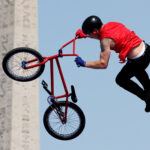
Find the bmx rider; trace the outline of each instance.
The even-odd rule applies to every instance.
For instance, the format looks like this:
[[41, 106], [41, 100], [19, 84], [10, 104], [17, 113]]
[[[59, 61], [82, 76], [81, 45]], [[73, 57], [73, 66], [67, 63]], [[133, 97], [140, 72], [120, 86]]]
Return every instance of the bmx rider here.
[[[101, 50], [100, 55], [100, 59], [96, 61], [91, 62], [87, 61], [84, 61], [81, 57], [77, 57], [76, 56], [75, 61], [78, 67], [82, 66], [83, 67], [91, 68], [96, 69], [106, 69], [108, 65], [110, 56], [111, 54], [111, 50], [113, 50], [117, 53], [119, 53], [119, 58], [121, 62], [119, 63], [126, 63], [119, 73], [116, 78], [116, 83], [123, 88], [137, 96], [146, 103], [146, 107], [145, 110], [146, 112], [150, 112], [150, 80], [148, 75], [146, 71], [145, 70], [148, 66], [150, 62], [150, 46], [146, 43], [132, 31], [130, 30], [121, 23], [115, 22], [109, 22], [105, 24], [103, 24], [103, 23], [99, 17], [95, 16], [88, 16], [90, 17], [86, 18], [82, 25], [82, 30], [79, 29], [75, 34], [81, 38], [85, 38], [87, 37], [96, 39], [101, 41], [100, 42]], [[132, 77], [136, 77], [141, 84], [142, 84], [143, 88], [141, 88], [138, 84], [131, 80]]]

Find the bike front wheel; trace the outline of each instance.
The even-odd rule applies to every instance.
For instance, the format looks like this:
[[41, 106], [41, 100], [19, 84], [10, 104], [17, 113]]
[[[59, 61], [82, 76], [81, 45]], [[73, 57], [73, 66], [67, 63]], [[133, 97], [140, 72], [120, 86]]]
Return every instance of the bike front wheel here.
[[[58, 111], [55, 109], [54, 104], [50, 106], [49, 106], [44, 115], [43, 121], [44, 123], [44, 125], [48, 133], [54, 137], [60, 140], [69, 140], [75, 138], [79, 135], [80, 135], [83, 130], [85, 126], [85, 117], [81, 109], [76, 105], [70, 102], [68, 102], [68, 106], [67, 115], [66, 123], [63, 124], [59, 117], [60, 113], [58, 116]], [[57, 102], [57, 107], [59, 107], [59, 114], [60, 112], [62, 116], [63, 115], [65, 114], [65, 108], [66, 102], [64, 101], [60, 101], [62, 102]]]
[[[20, 48], [16, 48], [7, 53], [3, 60], [3, 62], [2, 64], [4, 72], [11, 78], [17, 81], [19, 81], [24, 82], [33, 80], [40, 76], [44, 70], [45, 65], [44, 64], [33, 68], [28, 69], [24, 69], [24, 66], [27, 67], [34, 65], [43, 61], [43, 57], [35, 50], [30, 48], [24, 47], [18, 47]], [[36, 60], [30, 63], [25, 63], [32, 60]]]

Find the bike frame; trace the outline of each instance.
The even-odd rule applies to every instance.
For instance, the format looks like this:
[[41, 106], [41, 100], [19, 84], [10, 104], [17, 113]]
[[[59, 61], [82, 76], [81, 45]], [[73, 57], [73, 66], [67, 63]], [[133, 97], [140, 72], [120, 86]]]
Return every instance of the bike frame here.
[[[65, 94], [63, 95], [56, 96], [56, 99], [62, 98], [66, 97], [65, 115], [65, 117], [63, 120], [62, 117], [59, 115], [60, 120], [61, 118], [62, 123], [65, 123], [66, 122], [68, 101], [68, 97], [71, 96], [71, 93], [69, 93], [67, 87], [63, 74], [59, 61], [58, 57], [59, 59], [59, 57], [68, 56], [78, 56], [75, 52], [75, 42], [77, 38], [78, 40], [78, 36], [76, 37], [67, 43], [63, 45], [60, 49], [61, 50], [65, 47], [71, 43], [73, 43], [73, 53], [71, 54], [65, 54], [59, 53], [59, 54], [48, 57], [43, 57], [44, 61], [40, 63], [38, 63], [34, 65], [32, 65], [28, 67], [24, 67], [24, 69], [30, 69], [35, 67], [40, 66], [44, 64], [48, 61], [50, 61], [50, 71], [51, 87], [51, 93], [53, 97], [54, 95], [54, 61], [55, 59], [59, 72], [62, 82], [65, 92]], [[27, 64], [35, 61], [38, 59], [32, 59], [34, 60], [30, 60], [25, 63]]]

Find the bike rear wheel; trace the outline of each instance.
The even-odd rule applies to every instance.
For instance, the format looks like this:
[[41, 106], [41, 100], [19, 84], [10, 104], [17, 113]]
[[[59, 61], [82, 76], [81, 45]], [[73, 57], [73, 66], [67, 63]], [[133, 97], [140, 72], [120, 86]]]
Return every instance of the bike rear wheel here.
[[[54, 106], [54, 104], [50, 106], [49, 106], [44, 115], [43, 121], [44, 123], [44, 125], [48, 133], [54, 137], [61, 140], [69, 140], [75, 138], [80, 135], [83, 130], [85, 126], [85, 117], [81, 109], [76, 105], [70, 102], [68, 102], [67, 120], [66, 123], [63, 124], [60, 119], [58, 114]], [[62, 115], [65, 114], [65, 108], [66, 102], [64, 101], [60, 101], [62, 102], [57, 102], [57, 104], [61, 110]]]
[[[23, 66], [30, 67], [28, 66], [34, 65], [43, 61], [43, 57], [35, 50], [30, 48], [24, 47], [21, 47], [14, 49], [7, 53], [3, 60], [3, 64], [2, 62], [4, 72], [11, 78], [17, 81], [19, 81], [24, 82], [33, 80], [40, 76], [44, 70], [45, 66], [46, 65], [43, 65], [28, 69], [24, 69]], [[25, 63], [28, 61], [33, 60], [36, 59], [36, 61], [29, 63]]]

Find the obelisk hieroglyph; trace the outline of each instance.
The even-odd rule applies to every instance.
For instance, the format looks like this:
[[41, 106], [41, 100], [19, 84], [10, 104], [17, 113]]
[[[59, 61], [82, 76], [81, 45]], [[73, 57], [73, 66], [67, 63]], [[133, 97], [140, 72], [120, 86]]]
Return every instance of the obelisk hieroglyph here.
[[[3, 71], [1, 64], [0, 67], [0, 150], [40, 150], [39, 114], [39, 99], [38, 78], [34, 81], [22, 83], [13, 80], [8, 78]], [[2, 62], [2, 60], [6, 53], [10, 50], [17, 47], [29, 47], [38, 50], [38, 13], [37, 0], [0, 0], [0, 65]]]

